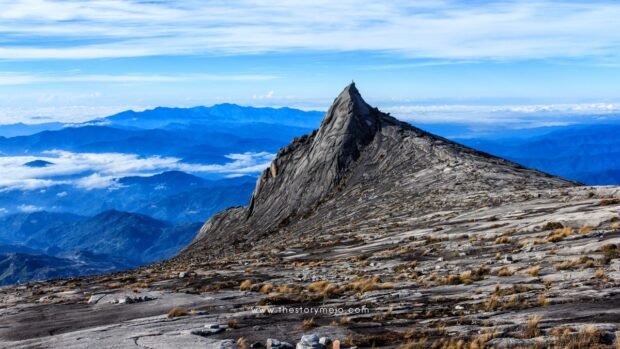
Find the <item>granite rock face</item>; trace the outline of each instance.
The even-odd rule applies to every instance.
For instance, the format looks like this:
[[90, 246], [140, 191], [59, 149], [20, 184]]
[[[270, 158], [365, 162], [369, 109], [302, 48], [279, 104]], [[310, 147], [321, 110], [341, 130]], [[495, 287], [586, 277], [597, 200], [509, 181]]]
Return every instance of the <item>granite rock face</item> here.
[[[300, 224], [328, 201], [354, 209], [360, 205], [391, 205], [403, 200], [416, 201], [446, 192], [459, 193], [502, 190], [545, 189], [573, 186], [577, 184], [488, 155], [431, 134], [396, 119], [368, 105], [353, 83], [343, 90], [329, 109], [318, 131], [296, 139], [280, 151], [270, 167], [264, 170], [258, 181], [248, 207], [237, 207], [217, 214], [206, 223], [190, 246], [182, 252], [181, 258], [212, 258], [214, 249], [218, 254], [245, 250], [260, 242], [263, 236], [281, 233], [294, 224]], [[353, 219], [370, 219], [362, 212]]]
[[299, 139], [283, 149], [258, 182], [251, 206], [224, 210], [204, 225], [201, 235], [176, 259], [118, 273], [81, 278], [54, 280], [0, 288], [0, 348], [218, 348], [227, 347], [316, 348], [620, 348], [620, 187], [589, 187], [537, 172], [439, 138], [389, 117], [364, 103], [354, 86], [349, 86], [336, 100], [319, 131]]

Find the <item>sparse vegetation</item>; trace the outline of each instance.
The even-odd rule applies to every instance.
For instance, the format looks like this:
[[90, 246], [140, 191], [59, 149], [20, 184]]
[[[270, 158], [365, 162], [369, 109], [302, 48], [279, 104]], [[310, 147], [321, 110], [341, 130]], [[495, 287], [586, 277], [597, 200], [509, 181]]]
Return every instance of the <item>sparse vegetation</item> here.
[[498, 237], [495, 241], [495, 244], [508, 244], [512, 242], [512, 238], [511, 238], [507, 236], [500, 236], [502, 237]]
[[539, 336], [541, 332], [540, 331], [539, 326], [541, 319], [542, 321], [542, 316], [538, 315], [535, 315], [528, 317], [527, 324], [524, 334], [525, 338], [533, 338]]
[[307, 319], [303, 320], [301, 328], [303, 330], [309, 330], [318, 327], [313, 318], [309, 319]]
[[538, 277], [540, 273], [541, 268], [538, 264], [537, 266], [533, 266], [527, 269], [526, 273], [533, 277]]
[[600, 268], [596, 270], [595, 274], [595, 278], [599, 279], [603, 279], [606, 278], [606, 274], [604, 270], [601, 268]]
[[563, 227], [565, 228], [555, 230], [553, 233], [549, 234], [547, 238], [545, 240], [548, 242], [558, 242], [564, 239], [569, 236], [573, 235], [575, 233], [574, 229], [573, 229], [569, 227]]
[[512, 276], [514, 274], [514, 270], [508, 267], [501, 267], [497, 272], [497, 276], [502, 277]]
[[249, 349], [250, 347], [250, 345], [248, 341], [245, 337], [241, 337], [237, 339], [236, 343], [239, 348], [240, 349]]
[[594, 266], [594, 261], [593, 259], [589, 257], [583, 256], [584, 257], [577, 258], [559, 263], [555, 265], [556, 270], [566, 270], [581, 266], [585, 268], [590, 268]]
[[250, 290], [252, 286], [253, 285], [251, 280], [245, 280], [240, 284], [239, 288], [241, 291]]
[[602, 199], [599, 203], [600, 206], [616, 205], [620, 204], [620, 198], [604, 198], [606, 199]]
[[167, 313], [168, 318], [174, 318], [179, 317], [186, 316], [190, 315], [190, 311], [184, 308], [180, 307], [174, 307], [169, 310], [168, 315]]
[[261, 286], [260, 291], [262, 293], [266, 293], [264, 294], [270, 293], [273, 289], [273, 285], [269, 283], [268, 283]]
[[359, 278], [351, 282], [351, 284], [347, 287], [355, 291], [363, 293], [370, 291], [382, 289], [390, 289], [394, 287], [393, 283], [387, 282], [382, 282], [379, 277], [375, 276], [376, 277], [363, 278]]

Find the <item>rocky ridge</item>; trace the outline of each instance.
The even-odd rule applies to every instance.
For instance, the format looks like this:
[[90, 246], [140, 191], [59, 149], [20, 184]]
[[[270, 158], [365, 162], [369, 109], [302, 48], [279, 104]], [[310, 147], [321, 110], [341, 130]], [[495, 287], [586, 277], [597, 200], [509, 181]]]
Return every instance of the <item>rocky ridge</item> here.
[[56, 280], [0, 289], [0, 346], [15, 348], [47, 347], [82, 348], [100, 347], [183, 348], [351, 348], [613, 348], [618, 346], [620, 290], [620, 187], [585, 187], [466, 148], [400, 122], [366, 105], [353, 85], [346, 88], [329, 111], [319, 131], [295, 141], [281, 152], [259, 181], [250, 206], [225, 210], [206, 223], [200, 235], [181, 255], [170, 261], [125, 272], [93, 277]]
[[[291, 144], [280, 150], [270, 167], [264, 170], [257, 183], [248, 207], [232, 208], [217, 215], [207, 222], [195, 240], [181, 255], [200, 259], [210, 257], [209, 250], [230, 251], [230, 240], [239, 252], [262, 242], [265, 236], [285, 231], [295, 234], [310, 215], [324, 220], [325, 214], [317, 214], [323, 207], [344, 206], [352, 210], [363, 210], [350, 219], [361, 221], [372, 218], [372, 212], [364, 212], [363, 207], [401, 205], [405, 202], [419, 203], [418, 210], [431, 211], [427, 199], [445, 195], [461, 195], [468, 192], [484, 191], [488, 192], [567, 187], [577, 184], [526, 168], [511, 162], [482, 153], [426, 132], [394, 118], [368, 105], [353, 83], [343, 90], [329, 109], [318, 131], [294, 140]], [[444, 209], [452, 205], [448, 202], [441, 202]]]

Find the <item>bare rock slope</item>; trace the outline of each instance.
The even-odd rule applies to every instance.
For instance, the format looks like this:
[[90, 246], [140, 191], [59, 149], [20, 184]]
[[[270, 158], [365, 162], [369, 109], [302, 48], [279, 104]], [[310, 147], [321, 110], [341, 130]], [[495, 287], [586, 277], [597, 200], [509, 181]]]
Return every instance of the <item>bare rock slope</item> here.
[[[373, 218], [373, 211], [366, 209], [375, 205], [397, 207], [413, 203], [419, 211], [431, 211], [437, 206], [445, 208], [459, 203], [442, 202], [438, 205], [428, 206], [429, 197], [435, 200], [443, 195], [451, 195], [479, 191], [494, 192], [567, 187], [575, 184], [466, 147], [429, 133], [402, 122], [368, 105], [362, 98], [353, 82], [343, 90], [329, 109], [318, 131], [294, 140], [291, 144], [281, 150], [269, 168], [265, 169], [259, 179], [248, 207], [232, 208], [217, 215], [207, 222], [196, 239], [180, 256], [211, 257], [211, 251], [229, 251], [231, 240], [237, 251], [244, 251], [251, 245], [261, 243], [263, 237], [283, 231], [298, 232], [297, 226], [306, 224], [305, 220], [324, 207], [343, 206], [348, 211], [359, 212], [347, 219], [361, 221]], [[318, 214], [318, 220], [327, 217]]]
[[206, 223], [192, 244], [173, 260], [115, 274], [32, 283], [0, 289], [0, 348], [287, 348], [463, 348], [620, 348], [620, 187], [583, 187], [470, 149], [404, 124], [367, 105], [352, 84], [337, 98], [317, 132], [301, 138], [284, 148], [259, 180], [249, 206], [224, 210]]

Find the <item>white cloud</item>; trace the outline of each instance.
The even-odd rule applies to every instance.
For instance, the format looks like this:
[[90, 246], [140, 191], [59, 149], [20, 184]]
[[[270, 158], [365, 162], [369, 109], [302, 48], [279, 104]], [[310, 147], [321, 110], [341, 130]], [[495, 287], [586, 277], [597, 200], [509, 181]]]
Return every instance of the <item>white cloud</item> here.
[[22, 204], [22, 205], [17, 206], [17, 210], [24, 213], [30, 213], [40, 211], [44, 210], [43, 209], [42, 207], [38, 207], [38, 206]]
[[[291, 49], [346, 51], [356, 50], [392, 52], [412, 57], [451, 59], [522, 59], [560, 57], [617, 57], [620, 32], [617, 19], [620, 15], [620, 3], [609, 1], [494, 1], [473, 3], [457, 1], [393, 1], [379, 2], [367, 0], [315, 1], [249, 0], [211, 1], [188, 0], [184, 2], [120, 0], [81, 1], [75, 0], [0, 0], [0, 32], [5, 43], [0, 49], [0, 58], [15, 59], [75, 59], [197, 54], [242, 54], [293, 50]], [[63, 42], [62, 46], [48, 43]]]
[[[0, 192], [13, 189], [26, 190], [40, 189], [59, 184], [70, 184], [84, 189], [107, 188], [113, 189], [119, 184], [114, 180], [119, 177], [149, 175], [172, 170], [177, 170], [194, 173], [215, 174], [225, 175], [258, 173], [268, 166], [275, 154], [265, 152], [255, 153], [229, 154], [227, 158], [231, 160], [224, 164], [193, 164], [183, 163], [179, 158], [158, 156], [142, 157], [135, 154], [115, 153], [77, 153], [55, 150], [46, 152], [41, 156], [0, 156], [0, 171], [4, 174], [0, 181]], [[50, 166], [39, 168], [24, 166], [24, 163], [38, 159], [53, 162]]]
[[584, 104], [545, 104], [523, 105], [402, 105], [386, 105], [379, 108], [383, 111], [388, 112], [399, 119], [410, 122], [435, 123], [495, 124], [501, 125], [514, 124], [520, 127], [533, 127], [566, 125], [571, 123], [571, 119], [582, 116], [586, 117], [596, 117], [620, 112], [620, 103], [586, 103]]
[[20, 122], [33, 123], [52, 121], [68, 123], [78, 122], [82, 122], [96, 118], [103, 117], [127, 110], [142, 111], [146, 109], [152, 109], [154, 106], [127, 105], [107, 106], [72, 105], [56, 106], [41, 106], [34, 104], [28, 104], [18, 107], [0, 107], [0, 124], [8, 124]]
[[244, 74], [232, 75], [203, 74], [181, 75], [139, 75], [135, 74], [123, 75], [87, 75], [83, 74], [63, 75], [40, 75], [11, 72], [0, 72], [0, 85], [21, 85], [47, 83], [81, 83], [85, 82], [106, 83], [150, 83], [155, 82], [159, 83], [174, 82], [215, 81], [258, 81], [275, 79], [278, 77], [271, 75]]

